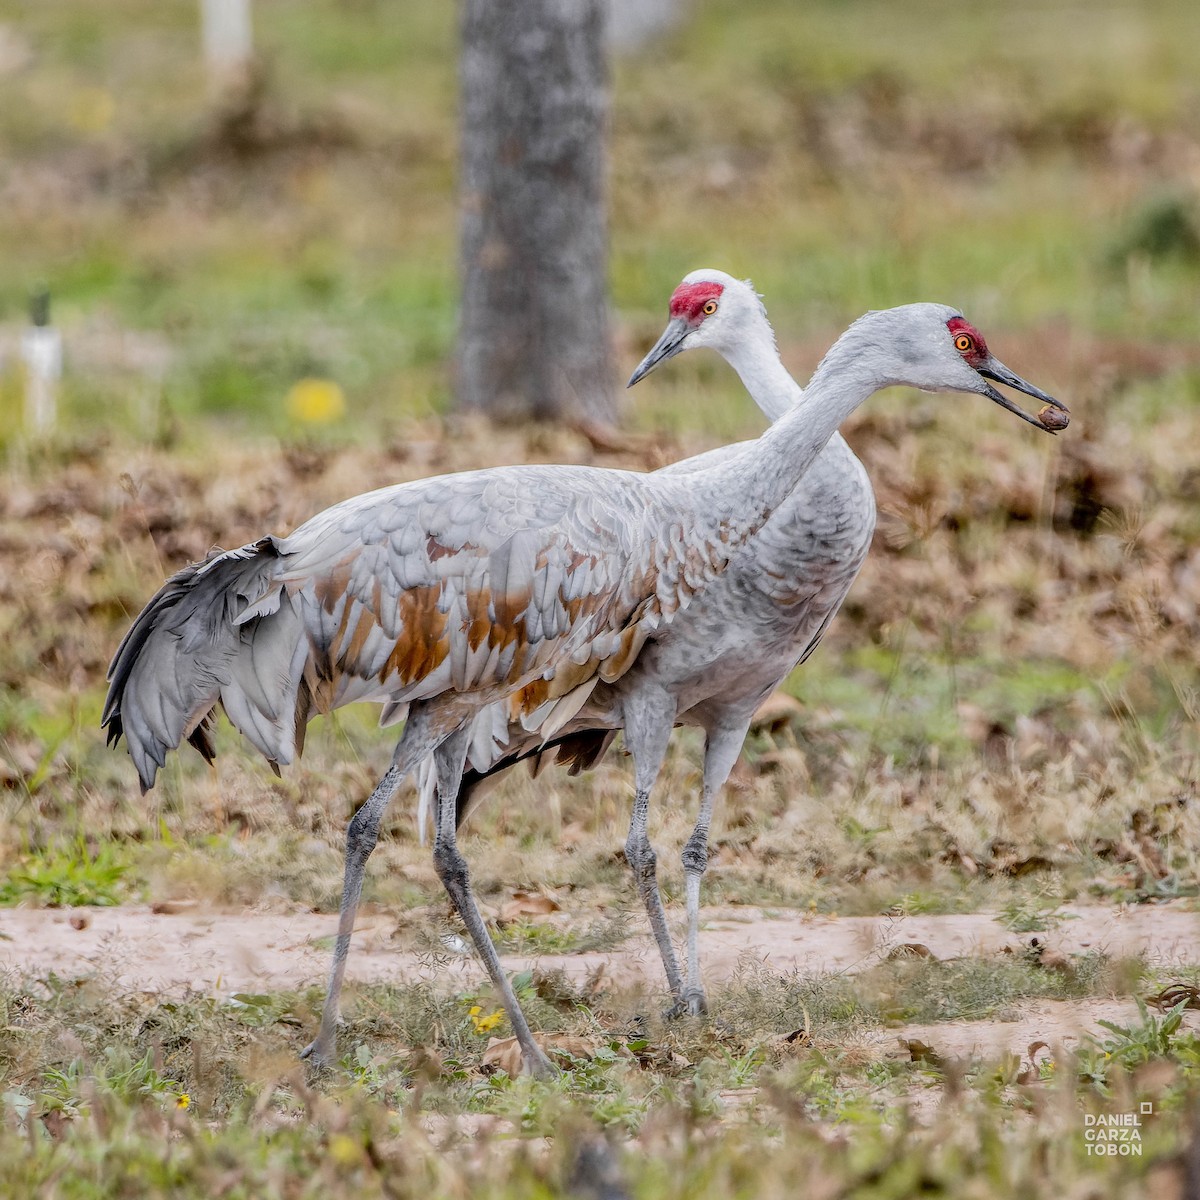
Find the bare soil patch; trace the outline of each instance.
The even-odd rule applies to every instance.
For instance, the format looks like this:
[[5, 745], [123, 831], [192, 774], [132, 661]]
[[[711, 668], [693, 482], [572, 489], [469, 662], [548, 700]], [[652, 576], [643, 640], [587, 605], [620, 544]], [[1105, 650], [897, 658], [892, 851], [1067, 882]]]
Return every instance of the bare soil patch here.
[[[184, 989], [226, 995], [241, 991], [302, 987], [323, 982], [336, 916], [302, 911], [224, 912], [198, 905], [167, 912], [136, 905], [106, 908], [12, 909], [0, 912], [0, 969], [34, 977], [52, 972], [66, 979], [101, 972], [118, 988], [167, 993]], [[728, 978], [750, 961], [783, 973], [856, 972], [917, 946], [937, 959], [1026, 952], [1033, 938], [1064, 956], [1098, 950], [1114, 957], [1142, 956], [1159, 968], [1200, 962], [1200, 915], [1181, 903], [1133, 908], [1080, 907], [1061, 910], [1066, 919], [1050, 933], [1012, 934], [989, 913], [895, 917], [839, 917], [767, 914], [751, 908], [706, 909], [700, 938], [705, 974], [710, 983]], [[471, 954], [450, 952], [438, 960], [394, 946], [399, 921], [393, 914], [377, 912], [360, 916], [347, 977], [366, 983], [442, 976], [448, 985], [475, 983], [484, 974]], [[508, 970], [521, 970], [536, 964], [580, 978], [603, 965], [615, 983], [658, 987], [662, 970], [649, 937], [638, 933], [615, 952], [502, 957]]]

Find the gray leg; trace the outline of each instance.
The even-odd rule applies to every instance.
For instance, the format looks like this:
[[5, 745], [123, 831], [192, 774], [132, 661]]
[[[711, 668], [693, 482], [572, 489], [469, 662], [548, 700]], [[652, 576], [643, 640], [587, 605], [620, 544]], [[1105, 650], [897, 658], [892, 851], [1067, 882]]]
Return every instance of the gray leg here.
[[688, 1012], [695, 1017], [707, 1011], [706, 999], [700, 977], [699, 960], [699, 912], [701, 881], [708, 862], [708, 838], [715, 796], [724, 785], [743, 745], [748, 725], [740, 723], [736, 727], [711, 730], [707, 735], [702, 796], [697, 822], [682, 853], [687, 900], [688, 940], [687, 985], [682, 998]]
[[626, 700], [624, 715], [625, 741], [635, 760], [635, 800], [625, 852], [662, 958], [670, 990], [677, 1008], [682, 1001], [682, 976], [669, 933], [656, 875], [656, 854], [650, 843], [647, 830], [650, 793], [660, 771], [676, 715], [675, 701], [662, 693], [636, 694]]
[[335, 1061], [340, 994], [353, 927], [360, 899], [366, 863], [376, 844], [382, 817], [397, 787], [416, 765], [447, 735], [435, 730], [443, 727], [430, 720], [427, 709], [411, 713], [393, 757], [393, 762], [367, 800], [354, 815], [347, 829], [344, 881], [337, 934], [328, 988], [316, 1039], [302, 1051], [302, 1057], [311, 1059], [316, 1065], [329, 1066]]
[[437, 777], [436, 826], [434, 862], [439, 876], [467, 929], [498, 993], [522, 1051], [525, 1069], [532, 1074], [543, 1076], [553, 1074], [554, 1068], [535, 1041], [509, 981], [504, 972], [494, 945], [488, 933], [470, 888], [467, 862], [456, 845], [456, 799], [462, 775], [470, 731], [468, 726], [449, 737], [435, 752]]

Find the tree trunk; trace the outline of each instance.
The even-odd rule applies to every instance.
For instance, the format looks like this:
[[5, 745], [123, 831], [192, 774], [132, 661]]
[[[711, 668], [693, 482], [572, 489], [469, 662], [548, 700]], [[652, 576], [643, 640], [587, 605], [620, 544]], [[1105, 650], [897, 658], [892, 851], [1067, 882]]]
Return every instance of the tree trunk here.
[[460, 243], [462, 294], [457, 365], [457, 401], [460, 408], [481, 409], [502, 419], [583, 417], [611, 422], [615, 407], [607, 302], [604, 174], [607, 95], [604, 36], [605, 0], [462, 0], [461, 97], [461, 210]]

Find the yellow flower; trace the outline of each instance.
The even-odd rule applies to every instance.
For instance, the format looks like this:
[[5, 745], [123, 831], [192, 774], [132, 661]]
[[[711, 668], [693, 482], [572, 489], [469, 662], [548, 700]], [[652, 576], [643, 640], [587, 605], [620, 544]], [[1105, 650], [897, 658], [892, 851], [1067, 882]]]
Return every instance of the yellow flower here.
[[504, 1016], [503, 1010], [497, 1010], [485, 1016], [481, 1016], [482, 1010], [481, 1006], [475, 1005], [470, 1008], [468, 1014], [472, 1021], [474, 1030], [478, 1034], [483, 1034], [491, 1031], [501, 1022]]
[[341, 417], [345, 410], [345, 395], [339, 384], [332, 380], [309, 377], [299, 380], [290, 389], [286, 398], [286, 405], [290, 416], [300, 422], [322, 424], [329, 423]]
[[107, 90], [97, 87], [80, 88], [73, 96], [70, 105], [70, 121], [75, 128], [85, 133], [100, 133], [107, 129], [113, 120], [116, 109], [114, 98]]
[[343, 1133], [335, 1133], [329, 1139], [329, 1150], [331, 1158], [340, 1166], [346, 1167], [356, 1165], [362, 1159], [362, 1148], [360, 1143], [353, 1138]]
[[178, 1109], [185, 1110], [189, 1108], [191, 1102], [189, 1093], [180, 1093], [176, 1099], [176, 1108]]

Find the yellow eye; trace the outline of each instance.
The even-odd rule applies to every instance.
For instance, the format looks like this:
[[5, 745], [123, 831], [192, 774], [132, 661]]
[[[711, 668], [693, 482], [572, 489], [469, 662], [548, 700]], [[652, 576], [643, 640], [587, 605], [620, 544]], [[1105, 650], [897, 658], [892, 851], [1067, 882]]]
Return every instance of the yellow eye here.
[[959, 334], [955, 339], [955, 346], [960, 352], [965, 353], [973, 349], [974, 345], [973, 339], [969, 335], [963, 334]]
[[705, 303], [702, 309], [704, 315], [709, 316], [717, 311], [718, 305], [716, 301], [711, 299]]

